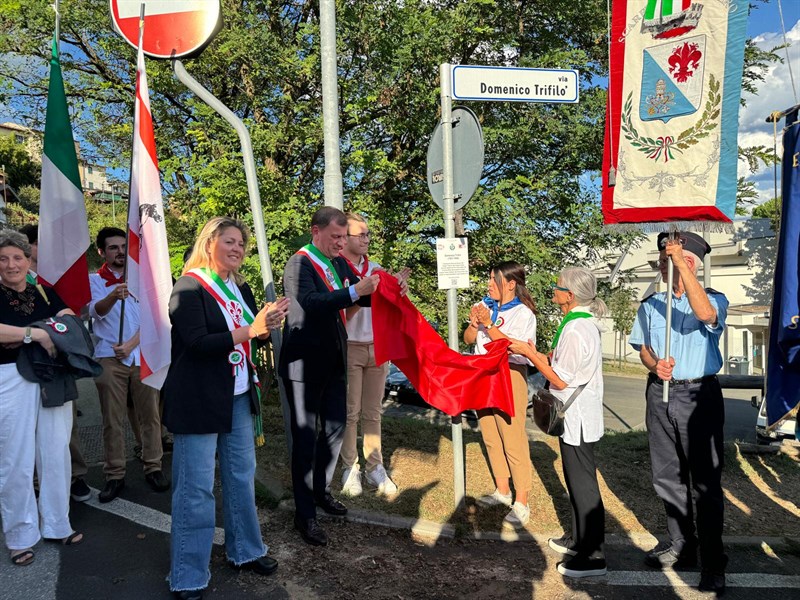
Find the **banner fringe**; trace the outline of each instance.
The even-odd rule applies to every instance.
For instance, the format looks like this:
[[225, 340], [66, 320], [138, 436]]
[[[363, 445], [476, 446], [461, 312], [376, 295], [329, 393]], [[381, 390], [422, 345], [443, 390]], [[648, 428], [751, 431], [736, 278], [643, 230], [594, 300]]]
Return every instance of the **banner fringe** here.
[[629, 233], [638, 231], [644, 233], [656, 233], [676, 231], [689, 231], [701, 233], [723, 233], [734, 234], [734, 226], [732, 222], [707, 221], [673, 221], [671, 222], [616, 223], [604, 225], [604, 229], [610, 233]]

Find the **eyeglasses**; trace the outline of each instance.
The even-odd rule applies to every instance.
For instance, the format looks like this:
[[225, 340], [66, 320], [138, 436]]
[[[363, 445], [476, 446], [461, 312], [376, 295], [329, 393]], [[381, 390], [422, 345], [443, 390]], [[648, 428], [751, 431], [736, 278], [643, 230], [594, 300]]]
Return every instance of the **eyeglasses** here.
[[366, 233], [356, 234], [348, 234], [348, 238], [351, 238], [355, 237], [359, 238], [360, 241], [365, 242], [370, 240], [371, 238], [371, 233], [369, 232], [364, 232]]
[[564, 292], [568, 292], [572, 291], [568, 288], [562, 287], [555, 284], [554, 283], [551, 287], [553, 291], [557, 291], [556, 290]]

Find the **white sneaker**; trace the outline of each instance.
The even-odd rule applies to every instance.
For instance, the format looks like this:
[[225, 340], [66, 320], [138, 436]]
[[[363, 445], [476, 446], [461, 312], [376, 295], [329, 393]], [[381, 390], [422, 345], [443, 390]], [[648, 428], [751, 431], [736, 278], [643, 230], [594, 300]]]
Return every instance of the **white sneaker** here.
[[510, 511], [504, 519], [504, 523], [516, 528], [522, 528], [528, 523], [530, 516], [530, 510], [528, 505], [518, 502], [514, 502]]
[[342, 494], [347, 496], [354, 497], [358, 496], [362, 494], [361, 472], [358, 464], [357, 463], [350, 467], [345, 469], [344, 470], [342, 476]]
[[507, 495], [502, 494], [496, 488], [493, 493], [488, 495], [484, 495], [476, 499], [477, 504], [484, 507], [491, 507], [503, 505], [504, 506], [511, 507], [513, 502], [513, 497], [511, 493]]
[[398, 491], [398, 487], [390, 478], [382, 464], [378, 464], [372, 471], [366, 471], [366, 479], [368, 484], [377, 488], [378, 493], [389, 495], [396, 494]]

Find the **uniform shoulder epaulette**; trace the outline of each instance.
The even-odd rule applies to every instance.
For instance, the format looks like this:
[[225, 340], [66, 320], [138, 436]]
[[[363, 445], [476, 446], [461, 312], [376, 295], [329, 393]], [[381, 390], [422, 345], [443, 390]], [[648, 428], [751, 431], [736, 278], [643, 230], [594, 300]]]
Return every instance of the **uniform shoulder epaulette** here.
[[705, 288], [705, 290], [707, 293], [711, 293], [721, 295], [723, 295], [723, 293], [714, 289], [710, 287]]

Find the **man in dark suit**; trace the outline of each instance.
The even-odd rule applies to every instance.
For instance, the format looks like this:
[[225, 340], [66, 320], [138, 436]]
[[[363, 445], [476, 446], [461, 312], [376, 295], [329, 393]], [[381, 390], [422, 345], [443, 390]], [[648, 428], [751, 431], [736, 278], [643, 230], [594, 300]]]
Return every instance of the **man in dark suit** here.
[[324, 207], [314, 213], [311, 223], [312, 243], [304, 247], [288, 260], [284, 273], [284, 294], [290, 301], [289, 313], [284, 326], [284, 339], [279, 364], [279, 374], [285, 385], [291, 416], [293, 489], [296, 507], [295, 526], [307, 543], [320, 546], [327, 545], [327, 535], [317, 522], [315, 504], [329, 514], [344, 516], [348, 509], [330, 494], [330, 485], [341, 448], [346, 421], [346, 363], [347, 341], [345, 309], [354, 305], [369, 306], [369, 297], [378, 286], [379, 277], [375, 275], [359, 279], [339, 254], [346, 244], [349, 224], [344, 213], [332, 207]]

